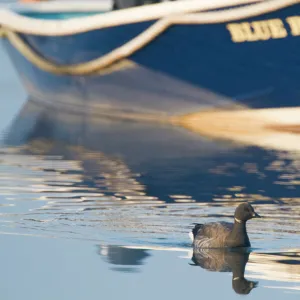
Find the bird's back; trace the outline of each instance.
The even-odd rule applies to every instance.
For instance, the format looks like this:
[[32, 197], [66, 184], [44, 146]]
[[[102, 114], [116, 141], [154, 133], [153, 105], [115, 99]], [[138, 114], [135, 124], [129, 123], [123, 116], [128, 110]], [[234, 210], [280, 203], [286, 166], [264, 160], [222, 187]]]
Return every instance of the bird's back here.
[[196, 224], [193, 230], [193, 234], [194, 240], [193, 242], [194, 248], [217, 248], [224, 247], [225, 245], [225, 241], [228, 236], [233, 228], [233, 224], [225, 222], [217, 222], [213, 223], [201, 224]]

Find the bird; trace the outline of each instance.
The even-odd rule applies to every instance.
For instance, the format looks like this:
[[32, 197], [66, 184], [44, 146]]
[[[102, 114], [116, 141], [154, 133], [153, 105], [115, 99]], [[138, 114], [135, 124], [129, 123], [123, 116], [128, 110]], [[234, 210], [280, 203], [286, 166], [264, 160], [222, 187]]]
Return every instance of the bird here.
[[189, 235], [192, 240], [193, 244], [193, 248], [225, 248], [248, 247], [252, 247], [247, 233], [246, 226], [247, 221], [253, 218], [262, 218], [259, 214], [255, 212], [253, 207], [249, 203], [245, 202], [247, 203], [242, 203], [236, 208], [234, 216], [234, 223], [222, 222], [215, 222], [203, 224], [193, 224], [195, 225]]
[[246, 265], [248, 261], [250, 253], [243, 248], [236, 248], [232, 249], [228, 248], [224, 248], [220, 249], [198, 249], [193, 251], [192, 263], [189, 264], [192, 266], [198, 266], [209, 271], [216, 272], [232, 272], [232, 287], [234, 291], [238, 294], [245, 295], [250, 293], [252, 289], [258, 287], [258, 282], [254, 281], [247, 280], [244, 276], [245, 270]]

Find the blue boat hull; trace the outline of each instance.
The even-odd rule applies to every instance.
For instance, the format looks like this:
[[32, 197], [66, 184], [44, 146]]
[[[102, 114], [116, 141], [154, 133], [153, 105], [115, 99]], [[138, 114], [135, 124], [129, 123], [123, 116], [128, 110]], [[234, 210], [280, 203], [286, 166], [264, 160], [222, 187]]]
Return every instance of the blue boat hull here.
[[[184, 114], [207, 108], [242, 106], [253, 108], [288, 107], [299, 106], [300, 94], [300, 58], [298, 51], [300, 44], [300, 34], [297, 30], [299, 3], [287, 8], [257, 17], [232, 22], [203, 25], [174, 25], [147, 45], [116, 65], [97, 74], [75, 76], [50, 74], [33, 65], [17, 51], [8, 41], [4, 40], [4, 44], [14, 63], [30, 95], [54, 105], [70, 105], [80, 110], [80, 105], [87, 105], [99, 113], [130, 113], [164, 115]], [[113, 27], [66, 36], [51, 36], [22, 35], [23, 40], [38, 53], [42, 53], [43, 57], [57, 64], [76, 64], [89, 61], [102, 56], [122, 45], [133, 38], [153, 24], [151, 21]]]

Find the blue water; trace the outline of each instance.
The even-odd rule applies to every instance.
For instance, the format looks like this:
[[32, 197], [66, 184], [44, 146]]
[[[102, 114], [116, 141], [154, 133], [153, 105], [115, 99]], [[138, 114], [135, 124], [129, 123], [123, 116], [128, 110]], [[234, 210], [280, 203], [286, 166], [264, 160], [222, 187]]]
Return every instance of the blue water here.
[[111, 299], [151, 299], [220, 298], [233, 299], [239, 296], [233, 288], [232, 272], [215, 272], [193, 265], [188, 232], [193, 222], [204, 222], [220, 220], [231, 221], [236, 204], [248, 200], [264, 218], [249, 221], [248, 230], [253, 248], [246, 266], [245, 278], [251, 281], [258, 281], [258, 286], [250, 291], [247, 298], [264, 299], [299, 299], [300, 289], [300, 209], [299, 186], [300, 152], [251, 147], [208, 139], [175, 127], [92, 118], [87, 111], [74, 115], [69, 110], [50, 109], [27, 98], [15, 72], [5, 53], [0, 47], [1, 74], [0, 79], [1, 118], [0, 123], [2, 146], [0, 150], [0, 277], [2, 297], [6, 299], [87, 299], [101, 297]]

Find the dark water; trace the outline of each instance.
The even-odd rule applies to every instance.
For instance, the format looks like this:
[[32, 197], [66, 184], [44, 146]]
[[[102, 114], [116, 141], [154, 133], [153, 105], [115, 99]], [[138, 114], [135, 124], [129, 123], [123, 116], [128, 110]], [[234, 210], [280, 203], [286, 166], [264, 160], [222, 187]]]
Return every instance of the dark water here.
[[[5, 70], [0, 78], [2, 108], [0, 122], [2, 141], [0, 160], [0, 283], [3, 299], [80, 299], [84, 298], [133, 299], [181, 299], [189, 297], [232, 299], [242, 294], [259, 299], [300, 299], [300, 152], [250, 147], [207, 139], [179, 128], [149, 124], [94, 118], [86, 110], [77, 115], [70, 111], [45, 107], [32, 99], [27, 99], [9, 63], [1, 51], [0, 58]], [[235, 207], [242, 201], [249, 201], [264, 218], [249, 221], [248, 230], [253, 249], [250, 255], [215, 253], [206, 253], [206, 259], [193, 256], [188, 235], [192, 222], [231, 221]], [[245, 271], [245, 279], [232, 280]]]

